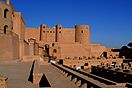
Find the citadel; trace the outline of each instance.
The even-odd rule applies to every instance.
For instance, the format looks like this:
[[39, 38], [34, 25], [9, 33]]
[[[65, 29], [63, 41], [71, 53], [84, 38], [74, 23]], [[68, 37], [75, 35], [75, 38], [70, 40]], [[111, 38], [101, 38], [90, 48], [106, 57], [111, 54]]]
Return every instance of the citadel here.
[[[92, 44], [90, 41], [90, 25], [77, 25], [73, 28], [65, 28], [60, 24], [58, 24], [54, 27], [47, 26], [46, 24], [42, 24], [37, 28], [26, 28], [26, 23], [23, 16], [21, 12], [17, 12], [9, 0], [4, 1], [0, 0], [0, 73], [0, 88], [40, 88], [44, 87], [49, 88], [132, 88], [132, 79], [131, 81], [132, 73], [132, 61], [130, 62], [123, 60], [126, 58], [119, 58], [119, 52], [112, 51], [114, 50], [98, 44]], [[80, 67], [80, 70], [75, 68]]]
[[21, 12], [17, 12], [13, 6], [11, 4], [10, 0], [7, 0], [6, 3], [3, 3], [2, 0], [0, 0], [0, 34], [1, 32], [0, 39], [1, 40], [0, 47], [0, 59], [3, 60], [11, 60], [15, 59], [16, 60], [18, 59], [23, 60], [30, 59], [31, 56], [38, 56], [43, 57], [45, 53], [49, 56], [53, 57], [56, 59], [63, 59], [68, 57], [72, 58], [77, 57], [85, 57], [90, 58], [95, 57], [93, 58], [102, 57], [117, 57], [119, 53], [115, 53], [111, 51], [111, 49], [105, 47], [100, 45], [101, 44], [91, 44], [90, 39], [90, 29], [89, 25], [75, 25], [75, 28], [63, 28], [63, 26], [59, 24], [54, 27], [48, 27], [47, 25], [43, 24], [41, 24], [41, 26], [37, 28], [26, 28], [25, 26], [26, 24]]

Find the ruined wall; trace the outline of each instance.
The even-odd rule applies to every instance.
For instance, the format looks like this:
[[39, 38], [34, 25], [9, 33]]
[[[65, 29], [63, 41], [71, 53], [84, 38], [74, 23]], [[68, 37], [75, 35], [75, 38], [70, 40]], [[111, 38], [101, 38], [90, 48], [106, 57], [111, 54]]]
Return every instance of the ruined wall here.
[[34, 39], [30, 39], [29, 42], [29, 54], [30, 56], [34, 56], [35, 54], [35, 47], [34, 43], [35, 45], [35, 40]]
[[31, 38], [31, 39], [28, 40], [29, 44], [29, 54], [30, 56], [39, 55], [39, 45], [40, 44], [36, 43], [36, 40]]
[[34, 55], [39, 55], [39, 44], [37, 43], [35, 43], [35, 50]]

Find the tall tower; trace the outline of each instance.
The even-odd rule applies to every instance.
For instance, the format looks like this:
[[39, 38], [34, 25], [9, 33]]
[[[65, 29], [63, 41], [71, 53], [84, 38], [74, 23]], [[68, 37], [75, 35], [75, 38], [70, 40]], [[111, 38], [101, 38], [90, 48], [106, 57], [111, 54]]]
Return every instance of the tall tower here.
[[62, 40], [62, 25], [58, 24], [57, 26], [56, 24], [56, 35], [55, 42], [61, 42]]
[[46, 26], [45, 24], [41, 24], [40, 29], [40, 41], [48, 42], [47, 41], [47, 37]]
[[75, 28], [75, 42], [80, 42], [82, 44], [90, 44], [90, 27], [87, 25], [76, 25]]
[[12, 19], [13, 13], [12, 15], [13, 11], [13, 10], [11, 6], [9, 5], [8, 5], [10, 1], [11, 0], [7, 0], [6, 4], [3, 4], [1, 1], [0, 4], [0, 33], [4, 34], [2, 33], [6, 34], [10, 33], [12, 31], [13, 27], [13, 23]]
[[14, 33], [12, 32], [13, 30], [13, 6], [12, 6], [8, 3], [10, 3], [10, 0], [6, 0], [8, 1], [5, 3], [1, 1], [0, 2], [0, 42], [1, 40], [0, 47], [0, 61], [3, 60], [8, 60], [6, 61], [13, 60], [19, 59], [19, 40], [18, 36]]

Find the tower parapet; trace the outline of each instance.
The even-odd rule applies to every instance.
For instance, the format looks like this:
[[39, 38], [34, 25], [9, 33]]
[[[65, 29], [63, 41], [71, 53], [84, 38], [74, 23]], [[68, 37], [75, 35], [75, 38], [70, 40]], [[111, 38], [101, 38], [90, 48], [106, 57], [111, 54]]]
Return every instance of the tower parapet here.
[[75, 28], [75, 42], [80, 42], [82, 44], [90, 44], [90, 29], [89, 25], [76, 25]]

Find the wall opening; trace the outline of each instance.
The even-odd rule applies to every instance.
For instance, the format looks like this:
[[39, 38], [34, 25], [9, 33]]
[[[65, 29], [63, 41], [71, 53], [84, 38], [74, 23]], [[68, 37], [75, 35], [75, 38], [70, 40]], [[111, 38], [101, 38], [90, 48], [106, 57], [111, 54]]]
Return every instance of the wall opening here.
[[4, 27], [4, 34], [6, 34], [8, 27], [6, 24]]
[[58, 28], [61, 29], [61, 27]]
[[52, 51], [55, 53], [57, 53], [57, 50], [55, 49]]
[[44, 29], [47, 27], [43, 26], [43, 30]]
[[53, 48], [54, 47], [54, 43], [52, 43]]
[[48, 56], [49, 56], [49, 45], [47, 43], [45, 46], [45, 50]]
[[4, 11], [4, 18], [7, 18], [9, 15], [9, 11], [10, 10], [6, 9]]
[[83, 33], [83, 30], [80, 32]]
[[107, 52], [103, 52], [103, 55], [106, 59], [107, 57]]

